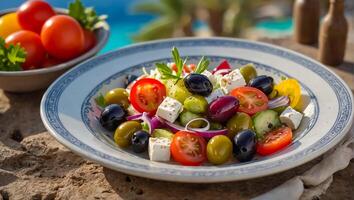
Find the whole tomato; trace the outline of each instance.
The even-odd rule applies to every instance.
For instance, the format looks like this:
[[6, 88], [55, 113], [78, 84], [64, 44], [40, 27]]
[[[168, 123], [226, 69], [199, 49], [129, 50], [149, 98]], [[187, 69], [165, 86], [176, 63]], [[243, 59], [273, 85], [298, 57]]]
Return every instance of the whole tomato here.
[[21, 5], [17, 12], [18, 20], [19, 23], [23, 29], [32, 31], [38, 33], [40, 33], [43, 25], [49, 18], [55, 15], [55, 12], [49, 3], [46, 2], [41, 0], [30, 0], [28, 1], [27, 1]]
[[21, 30], [21, 28], [18, 22], [17, 18], [17, 14], [15, 13], [10, 13], [5, 15], [1, 17], [0, 18], [0, 37], [5, 38], [9, 35], [20, 30]]
[[82, 51], [86, 52], [88, 51], [95, 46], [96, 42], [97, 42], [96, 39], [94, 32], [88, 30], [84, 30], [84, 35], [85, 39], [84, 50]]
[[78, 56], [83, 52], [85, 43], [85, 38], [83, 30], [78, 22], [73, 18], [69, 16], [63, 15], [57, 15], [52, 17], [46, 21], [42, 28], [41, 35], [42, 42], [45, 48], [50, 55], [60, 60], [69, 60]]
[[33, 69], [41, 67], [41, 65], [45, 58], [46, 54], [45, 50], [42, 44], [40, 36], [34, 32], [22, 30], [14, 33], [8, 36], [5, 41], [7, 45], [14, 44], [12, 45], [20, 44], [20, 46], [24, 48], [26, 52], [26, 61], [22, 64], [22, 68], [25, 70]]

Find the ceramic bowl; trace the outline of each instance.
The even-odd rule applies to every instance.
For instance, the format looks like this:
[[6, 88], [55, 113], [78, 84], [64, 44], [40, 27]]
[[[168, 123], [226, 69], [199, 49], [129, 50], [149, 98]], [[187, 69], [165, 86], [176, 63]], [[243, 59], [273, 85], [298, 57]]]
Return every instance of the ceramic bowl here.
[[[10, 92], [14, 92], [18, 93], [35, 91], [41, 89], [46, 88], [57, 78], [69, 69], [95, 55], [104, 47], [109, 37], [110, 32], [108, 24], [107, 26], [97, 29], [95, 33], [97, 40], [97, 44], [91, 49], [78, 57], [71, 60], [49, 68], [45, 68], [25, 71], [18, 71], [12, 72], [0, 71], [0, 89]], [[9, 9], [0, 12], [0, 16], [16, 11], [16, 9]], [[55, 9], [57, 13], [64, 14], [68, 12], [64, 9]]]
[[[56, 139], [70, 149], [80, 155], [112, 169], [126, 173], [149, 178], [172, 181], [201, 183], [231, 181], [247, 179], [268, 175], [290, 169], [316, 158], [334, 146], [346, 135], [353, 120], [353, 97], [350, 89], [339, 77], [317, 61], [290, 50], [264, 43], [242, 40], [219, 38], [211, 38], [203, 39], [189, 38], [157, 41], [130, 46], [91, 59], [79, 65], [62, 76], [52, 84], [43, 97], [41, 105], [41, 116], [45, 126]], [[114, 142], [112, 138], [113, 133], [104, 130], [100, 125], [97, 119], [101, 112], [95, 102], [95, 98], [116, 87], [125, 87], [126, 76], [131, 74], [138, 75], [142, 74], [142, 66], [147, 70], [155, 68], [155, 62], [171, 62], [171, 49], [174, 45], [178, 48], [182, 57], [189, 57], [189, 62], [196, 63], [202, 56], [206, 56], [211, 62], [210, 69], [216, 66], [226, 58], [235, 69], [250, 62], [254, 63], [259, 75], [271, 75], [277, 83], [285, 76], [297, 79], [300, 83], [303, 97], [302, 111], [304, 116], [299, 128], [294, 133], [293, 142], [286, 148], [272, 155], [264, 157], [257, 157], [252, 161], [244, 163], [237, 162], [234, 158], [225, 164], [217, 166], [206, 164], [196, 167], [182, 166], [174, 162], [154, 162], [149, 160], [147, 153], [135, 154], [129, 148], [125, 149], [119, 148]]]

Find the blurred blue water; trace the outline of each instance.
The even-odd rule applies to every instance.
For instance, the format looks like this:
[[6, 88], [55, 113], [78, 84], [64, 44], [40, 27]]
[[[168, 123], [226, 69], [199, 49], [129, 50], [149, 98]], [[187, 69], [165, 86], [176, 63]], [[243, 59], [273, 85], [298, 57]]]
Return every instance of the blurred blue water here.
[[[153, 18], [153, 16], [133, 13], [132, 8], [134, 4], [142, 0], [82, 0], [85, 6], [94, 6], [98, 14], [106, 14], [109, 16], [107, 20], [111, 28], [111, 33], [110, 38], [106, 46], [101, 52], [102, 53], [124, 46], [132, 43], [131, 36], [132, 34], [137, 33], [142, 26]], [[12, 8], [20, 6], [25, 0], [0, 0], [0, 9]], [[67, 8], [69, 3], [74, 0], [46, 0], [55, 7]]]

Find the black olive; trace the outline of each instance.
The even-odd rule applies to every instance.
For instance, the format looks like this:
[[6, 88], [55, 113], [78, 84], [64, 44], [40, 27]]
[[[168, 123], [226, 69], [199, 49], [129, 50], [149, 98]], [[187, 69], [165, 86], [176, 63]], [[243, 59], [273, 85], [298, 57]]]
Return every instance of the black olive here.
[[129, 74], [129, 75], [126, 76], [124, 83], [125, 83], [125, 87], [126, 87], [133, 82], [138, 78], [138, 76]]
[[246, 162], [252, 160], [256, 152], [256, 134], [251, 130], [246, 129], [248, 130], [243, 130], [238, 133], [237, 134], [234, 138], [233, 145], [233, 151], [235, 158], [241, 162]]
[[104, 108], [103, 112], [102, 112], [100, 117], [99, 120], [102, 126], [103, 127], [108, 130], [110, 131], [114, 131], [121, 123], [125, 121], [125, 117], [126, 113], [124, 109], [119, 105], [116, 104], [112, 104]]
[[273, 90], [273, 78], [265, 75], [261, 75], [254, 78], [249, 81], [249, 86], [256, 88], [260, 90], [266, 94], [266, 95], [270, 94]]
[[146, 131], [140, 130], [136, 132], [135, 132], [132, 137], [131, 144], [132, 142], [132, 148], [135, 153], [141, 153], [147, 151], [148, 147], [149, 140], [150, 136]]
[[206, 76], [201, 74], [192, 73], [190, 74], [184, 78], [184, 83], [188, 91], [194, 94], [198, 94], [203, 96], [207, 96], [210, 95], [213, 89], [213, 86], [210, 80]]

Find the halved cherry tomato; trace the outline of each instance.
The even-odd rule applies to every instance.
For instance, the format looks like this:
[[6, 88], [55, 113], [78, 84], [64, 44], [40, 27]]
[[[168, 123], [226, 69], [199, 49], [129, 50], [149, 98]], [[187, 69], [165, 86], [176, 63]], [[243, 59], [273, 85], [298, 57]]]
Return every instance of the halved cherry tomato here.
[[197, 166], [203, 163], [206, 159], [206, 141], [202, 137], [191, 132], [185, 131], [179, 131], [173, 136], [170, 148], [172, 156], [175, 160], [183, 165], [192, 166]]
[[42, 44], [41, 39], [39, 35], [31, 31], [22, 30], [17, 32], [16, 32], [9, 35], [5, 40], [7, 45], [11, 44], [15, 45], [18, 44], [25, 49], [26, 53], [26, 59], [24, 63], [22, 64], [22, 68], [25, 70], [40, 68], [45, 58], [46, 54], [45, 50]]
[[[231, 67], [228, 61], [226, 60], [225, 60], [221, 62], [217, 67], [213, 69], [212, 74], [213, 74], [218, 71], [221, 70], [226, 70], [224, 69], [231, 70]], [[223, 73], [220, 74], [224, 75], [228, 73], [227, 72]]]
[[140, 112], [144, 112], [155, 113], [158, 107], [161, 103], [166, 95], [166, 89], [164, 85], [159, 81], [155, 79], [149, 78], [144, 78], [137, 81], [136, 82], [133, 86], [130, 92], [130, 100], [132, 105], [136, 110]]
[[242, 112], [252, 115], [260, 111], [266, 110], [268, 106], [268, 99], [266, 95], [261, 91], [255, 88], [251, 87], [240, 87], [233, 90], [232, 90], [230, 94], [238, 99], [240, 103], [239, 111]]
[[257, 143], [257, 153], [264, 156], [272, 154], [284, 148], [289, 145], [292, 141], [292, 130], [288, 127], [282, 127], [280, 128], [275, 130], [271, 132], [267, 133], [266, 137], [260, 142]]
[[[194, 64], [190, 64], [188, 65], [184, 65], [183, 70], [184, 73], [190, 73], [195, 71], [196, 67], [196, 65]], [[175, 63], [172, 63], [171, 65], [171, 69], [176, 72], [178, 71], [177, 67]]]
[[17, 12], [18, 20], [19, 23], [23, 29], [31, 31], [38, 33], [40, 33], [43, 25], [49, 18], [55, 15], [55, 11], [54, 10], [50, 4], [44, 1], [40, 0], [30, 0], [32, 1], [27, 1], [21, 5]]

